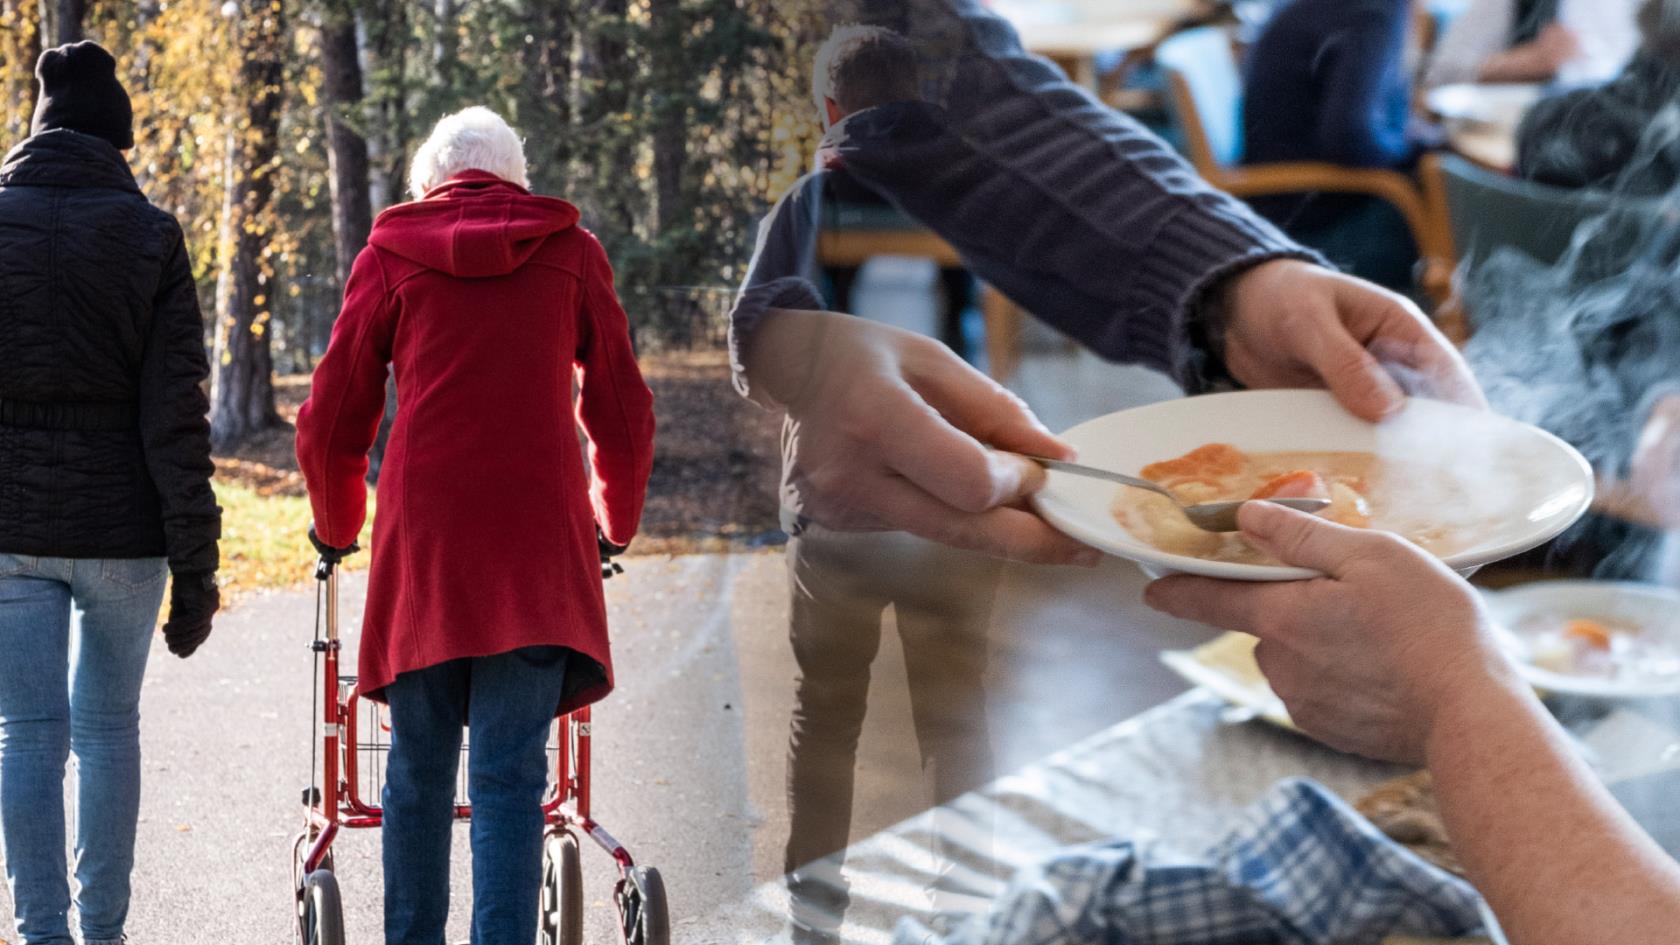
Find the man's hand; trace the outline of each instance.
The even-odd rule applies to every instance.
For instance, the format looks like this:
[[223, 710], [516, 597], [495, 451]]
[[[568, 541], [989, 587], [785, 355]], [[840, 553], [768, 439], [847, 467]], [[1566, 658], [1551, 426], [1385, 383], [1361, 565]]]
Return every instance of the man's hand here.
[[1680, 529], [1680, 393], [1670, 393], [1661, 397], [1653, 404], [1636, 445], [1630, 464], [1629, 486], [1649, 511], [1647, 522], [1663, 529]]
[[1186, 576], [1168, 577], [1149, 586], [1146, 603], [1175, 616], [1259, 636], [1259, 665], [1301, 729], [1335, 747], [1380, 759], [1423, 763], [1437, 721], [1456, 700], [1479, 699], [1493, 691], [1522, 689], [1519, 679], [1496, 645], [1477, 593], [1436, 559], [1395, 535], [1349, 528], [1265, 502], [1250, 502], [1239, 514], [1244, 534], [1255, 546], [1289, 564], [1323, 571], [1325, 578], [1283, 583], [1241, 583]]
[[1626, 480], [1601, 483], [1595, 509], [1619, 518], [1663, 530], [1680, 530], [1680, 392], [1669, 392], [1654, 401], [1635, 445]]
[[796, 510], [821, 525], [839, 529], [902, 529], [935, 541], [1022, 561], [1095, 564], [1101, 555], [1060, 533], [1019, 504], [1045, 482], [1041, 468], [1009, 451], [1072, 459], [1073, 451], [1044, 428], [1020, 399], [970, 366], [936, 341], [891, 327], [832, 313], [774, 310], [758, 329], [746, 358], [754, 384], [788, 412], [793, 431], [787, 454]]
[[1581, 38], [1574, 30], [1560, 22], [1552, 22], [1543, 28], [1533, 40], [1492, 55], [1485, 60], [1478, 71], [1478, 81], [1485, 83], [1518, 82], [1544, 82], [1555, 79], [1562, 68], [1582, 54]]
[[1225, 364], [1235, 379], [1251, 388], [1325, 387], [1353, 414], [1374, 422], [1401, 408], [1407, 392], [1485, 408], [1486, 401], [1462, 357], [1411, 301], [1369, 283], [1301, 261], [1281, 260], [1264, 263], [1230, 278], [1214, 303], [1222, 329]]

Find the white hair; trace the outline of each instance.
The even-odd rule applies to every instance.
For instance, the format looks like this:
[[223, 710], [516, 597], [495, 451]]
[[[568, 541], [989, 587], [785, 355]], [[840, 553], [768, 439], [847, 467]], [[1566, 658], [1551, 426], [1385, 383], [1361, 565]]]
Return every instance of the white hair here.
[[464, 171], [479, 170], [528, 188], [527, 164], [521, 139], [499, 114], [481, 106], [473, 106], [442, 118], [416, 153], [410, 166], [409, 189], [416, 199]]

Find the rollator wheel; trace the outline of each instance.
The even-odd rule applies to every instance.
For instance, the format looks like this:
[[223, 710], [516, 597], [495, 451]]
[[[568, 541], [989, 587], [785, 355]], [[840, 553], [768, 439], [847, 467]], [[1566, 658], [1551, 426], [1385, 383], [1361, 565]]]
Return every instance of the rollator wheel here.
[[664, 886], [657, 869], [637, 867], [631, 870], [621, 894], [619, 905], [626, 945], [669, 945], [670, 939], [668, 911]]
[[583, 900], [581, 859], [578, 841], [570, 831], [560, 831], [549, 835], [545, 844], [539, 938], [540, 945], [583, 945]]
[[336, 878], [330, 870], [318, 869], [305, 876], [302, 893], [302, 913], [300, 917], [300, 928], [304, 945], [344, 945], [342, 900]]

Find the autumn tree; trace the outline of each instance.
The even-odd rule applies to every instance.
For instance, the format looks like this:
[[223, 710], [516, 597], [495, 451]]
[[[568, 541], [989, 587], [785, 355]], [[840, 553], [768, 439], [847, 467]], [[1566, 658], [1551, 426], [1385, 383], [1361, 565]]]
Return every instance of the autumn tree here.
[[27, 135], [35, 97], [31, 72], [40, 49], [72, 24], [116, 54], [135, 107], [137, 145], [127, 154], [146, 196], [181, 220], [209, 319], [216, 440], [224, 449], [274, 426], [277, 412], [269, 371], [307, 372], [319, 356], [338, 308], [346, 267], [365, 243], [374, 212], [405, 199], [406, 167], [418, 140], [441, 115], [475, 103], [504, 113], [525, 138], [534, 190], [573, 200], [609, 250], [642, 347], [694, 341], [697, 327], [713, 332], [740, 275], [759, 215], [807, 166], [818, 129], [808, 101], [809, 54], [816, 41], [800, 3], [787, 0], [280, 0], [79, 0], [0, 0], [0, 118], [7, 148]]
[[277, 159], [286, 37], [283, 0], [230, 0], [238, 65], [237, 113], [228, 130], [221, 236], [221, 265], [217, 281], [211, 418], [212, 444], [224, 449], [281, 422], [274, 401], [272, 353], [269, 342], [271, 327], [271, 259], [267, 249], [272, 232], [271, 208]]

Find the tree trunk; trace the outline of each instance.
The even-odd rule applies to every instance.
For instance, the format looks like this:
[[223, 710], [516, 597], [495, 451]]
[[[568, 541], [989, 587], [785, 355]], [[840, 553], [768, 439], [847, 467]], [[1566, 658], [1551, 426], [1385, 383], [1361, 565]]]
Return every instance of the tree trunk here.
[[[375, 121], [366, 140], [370, 166], [369, 179], [370, 209], [401, 202], [406, 196], [406, 161], [408, 126], [407, 48], [410, 42], [408, 12], [411, 0], [371, 0], [360, 5], [362, 16], [358, 40], [367, 65], [367, 94]], [[387, 379], [386, 411], [369, 456], [368, 482], [377, 484], [396, 407], [394, 380]]]
[[150, 31], [150, 26], [162, 11], [161, 0], [140, 0], [135, 5], [134, 35], [136, 44], [133, 69], [134, 81], [138, 83], [140, 89], [149, 88], [151, 61], [156, 52], [156, 46]]
[[83, 24], [87, 7], [87, 0], [40, 0], [39, 4], [44, 36], [44, 47], [54, 47], [79, 41], [84, 38]]
[[[323, 100], [327, 110], [329, 173], [332, 202], [337, 282], [342, 291], [355, 259], [367, 242], [372, 224], [369, 147], [359, 128], [365, 126], [364, 88], [355, 18], [347, 10], [329, 15], [322, 27]], [[383, 427], [370, 464], [369, 481], [376, 481], [386, 440]]]
[[636, 81], [636, 62], [630, 55], [624, 31], [628, 28], [628, 0], [585, 0], [592, 14], [579, 68], [580, 81], [578, 115], [582, 133], [591, 135], [598, 143], [599, 162], [589, 172], [583, 200], [593, 208], [601, 224], [615, 234], [627, 236], [636, 232], [637, 212], [635, 165], [637, 144], [632, 126], [619, 117], [630, 113]]
[[431, 63], [435, 81], [443, 87], [450, 87], [458, 56], [458, 42], [455, 23], [457, 5], [455, 0], [434, 0], [433, 7], [435, 26]]
[[533, 79], [521, 86], [525, 94], [520, 121], [522, 130], [529, 135], [533, 145], [541, 144], [547, 151], [548, 160], [533, 161], [533, 184], [541, 191], [565, 195], [573, 177], [571, 165], [575, 154], [573, 122], [574, 118], [575, 10], [571, 0], [533, 0], [527, 7], [526, 18], [537, 41], [527, 45], [524, 56], [525, 73]]
[[86, 0], [57, 0], [56, 32], [54, 36], [53, 45], [60, 45], [77, 42], [85, 38], [83, 25], [86, 12]]
[[680, 55], [684, 40], [683, 16], [680, 0], [648, 0], [656, 53], [652, 68], [652, 113], [654, 121], [652, 140], [655, 193], [655, 223], [659, 235], [668, 235], [679, 225], [683, 207], [683, 179], [687, 157], [688, 128], [686, 98], [689, 84], [682, 69]]
[[369, 0], [362, 4], [363, 47], [369, 80], [367, 89], [376, 120], [368, 137], [372, 178], [372, 202], [376, 210], [404, 200], [408, 127], [407, 49], [409, 44], [408, 11], [411, 0]]
[[270, 301], [273, 288], [262, 252], [267, 241], [276, 167], [285, 50], [282, 0], [242, 0], [235, 29], [239, 54], [239, 89], [244, 97], [230, 133], [222, 226], [223, 258], [217, 284], [217, 328], [211, 418], [212, 443], [225, 450], [281, 422], [275, 406], [272, 372]]
[[372, 207], [369, 189], [369, 147], [360, 129], [365, 125], [363, 76], [359, 60], [355, 21], [348, 13], [328, 16], [321, 29], [321, 50], [323, 77], [322, 94], [327, 116], [328, 157], [337, 281], [342, 289], [356, 256], [366, 244], [372, 223]]

